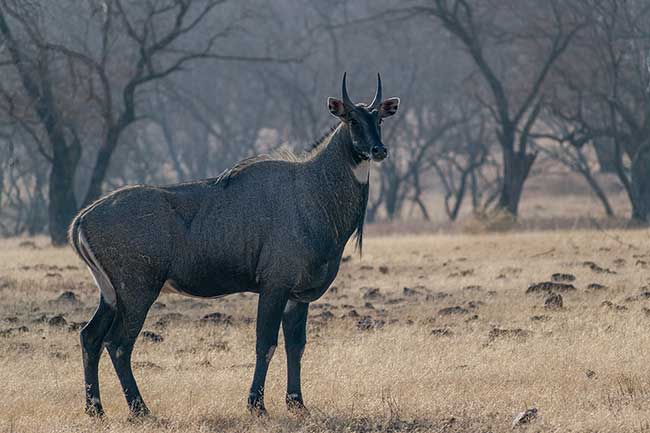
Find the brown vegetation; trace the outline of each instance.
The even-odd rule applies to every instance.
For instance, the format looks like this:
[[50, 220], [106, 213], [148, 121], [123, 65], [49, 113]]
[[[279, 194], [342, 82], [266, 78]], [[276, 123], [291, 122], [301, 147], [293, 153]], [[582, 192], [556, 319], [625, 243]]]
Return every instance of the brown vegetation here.
[[[646, 377], [646, 348], [649, 344], [647, 278], [642, 262], [650, 253], [645, 243], [650, 231], [563, 231], [539, 233], [475, 235], [384, 236], [368, 238], [362, 259], [350, 251], [333, 289], [311, 307], [304, 367], [304, 394], [312, 414], [303, 420], [287, 414], [283, 400], [285, 373], [283, 350], [278, 350], [270, 371], [267, 398], [270, 419], [253, 419], [245, 410], [246, 391], [253, 367], [255, 295], [235, 295], [218, 300], [199, 300], [164, 294], [151, 311], [133, 359], [143, 393], [157, 418], [141, 425], [128, 422], [126, 407], [107, 355], [102, 358], [101, 371], [106, 421], [92, 421], [83, 414], [82, 372], [77, 328], [91, 316], [98, 295], [89, 275], [68, 249], [52, 249], [45, 238], [4, 240], [0, 249], [0, 375], [4, 381], [0, 407], [0, 431], [21, 432], [102, 430], [107, 432], [166, 431], [238, 432], [243, 431], [395, 431], [510, 431], [516, 415], [534, 407], [539, 411], [528, 423], [516, 424], [523, 431], [643, 431], [649, 423], [650, 383]], [[548, 291], [526, 295], [529, 285], [550, 280], [555, 273], [575, 276], [575, 290], [562, 291], [562, 308], [545, 308]], [[596, 272], [587, 262], [616, 272]]]

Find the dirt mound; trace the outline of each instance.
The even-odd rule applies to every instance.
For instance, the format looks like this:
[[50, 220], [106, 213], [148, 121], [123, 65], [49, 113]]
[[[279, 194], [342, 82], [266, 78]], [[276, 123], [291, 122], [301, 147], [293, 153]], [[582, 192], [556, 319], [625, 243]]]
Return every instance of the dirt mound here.
[[556, 273], [552, 274], [551, 279], [554, 282], [572, 282], [576, 280], [576, 279], [575, 275], [566, 273]]
[[469, 314], [469, 310], [463, 307], [459, 306], [454, 306], [450, 307], [447, 307], [439, 310], [437, 314], [445, 316], [448, 315], [465, 314]]
[[216, 324], [231, 325], [233, 322], [233, 317], [227, 314], [219, 312], [213, 312], [203, 316], [200, 321], [207, 324]]
[[564, 292], [575, 291], [576, 287], [572, 284], [555, 282], [551, 281], [546, 281], [530, 285], [526, 291], [526, 294], [542, 293], [547, 292], [547, 293], [554, 292]]
[[160, 343], [164, 341], [164, 337], [159, 334], [155, 333], [151, 331], [143, 331], [141, 335], [143, 340], [154, 343]]
[[558, 293], [552, 293], [545, 299], [544, 306], [547, 309], [562, 309], [563, 307], [563, 300], [562, 296]]

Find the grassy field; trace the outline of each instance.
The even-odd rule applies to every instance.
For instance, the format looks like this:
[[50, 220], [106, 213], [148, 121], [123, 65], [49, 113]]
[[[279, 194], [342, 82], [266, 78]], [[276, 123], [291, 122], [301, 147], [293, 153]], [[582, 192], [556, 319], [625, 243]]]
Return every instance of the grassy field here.
[[[134, 352], [135, 373], [144, 397], [157, 418], [140, 424], [127, 421], [127, 408], [107, 355], [102, 358], [100, 376], [106, 420], [91, 420], [83, 414], [81, 353], [76, 328], [91, 316], [99, 295], [88, 273], [69, 249], [51, 249], [44, 238], [0, 240], [0, 432], [80, 431], [125, 432], [353, 431], [358, 432], [383, 431], [496, 432], [511, 431], [514, 415], [528, 408], [538, 408], [538, 417], [530, 424], [516, 428], [521, 431], [604, 432], [650, 431], [650, 374], [647, 355], [650, 337], [650, 230], [622, 231], [553, 231], [521, 234], [389, 236], [367, 238], [362, 260], [352, 250], [331, 290], [310, 309], [307, 349], [303, 361], [303, 392], [312, 414], [304, 419], [291, 416], [284, 408], [285, 360], [281, 346], [271, 365], [266, 395], [269, 419], [255, 419], [246, 412], [245, 401], [253, 370], [255, 295], [237, 295], [209, 302], [164, 294], [151, 311], [144, 328], [164, 338], [160, 343], [140, 338]], [[545, 308], [546, 289], [562, 294], [563, 308]], [[530, 285], [550, 280], [555, 277], [573, 286], [547, 285], [527, 294]], [[227, 319], [215, 322], [200, 319], [211, 312], [225, 313]]]

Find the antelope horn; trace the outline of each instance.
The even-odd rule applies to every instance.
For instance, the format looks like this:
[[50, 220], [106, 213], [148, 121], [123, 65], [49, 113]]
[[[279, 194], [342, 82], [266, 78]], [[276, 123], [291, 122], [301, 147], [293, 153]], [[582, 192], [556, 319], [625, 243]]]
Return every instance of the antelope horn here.
[[346, 71], [343, 76], [342, 87], [342, 96], [344, 104], [349, 108], [355, 108], [354, 104], [351, 100], [347, 92], [346, 79], [346, 73], [347, 75]]
[[371, 109], [377, 109], [382, 100], [382, 88], [380, 75], [378, 72], [377, 77], [377, 85], [376, 92], [374, 98], [369, 107]]

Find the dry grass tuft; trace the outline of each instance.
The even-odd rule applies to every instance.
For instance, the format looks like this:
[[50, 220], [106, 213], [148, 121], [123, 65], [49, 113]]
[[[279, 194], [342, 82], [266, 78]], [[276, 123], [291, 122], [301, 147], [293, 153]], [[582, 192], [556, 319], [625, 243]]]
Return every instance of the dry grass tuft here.
[[[106, 421], [86, 419], [82, 409], [82, 372], [77, 329], [92, 315], [98, 295], [87, 272], [68, 249], [52, 249], [43, 238], [0, 241], [0, 377], [4, 378], [0, 401], [0, 432], [87, 431], [118, 432], [500, 432], [511, 431], [514, 417], [532, 406], [540, 411], [531, 423], [517, 427], [517, 431], [572, 432], [637, 432], [650, 430], [650, 377], [647, 372], [647, 349], [650, 345], [650, 296], [645, 295], [648, 286], [649, 230], [627, 231], [553, 231], [542, 233], [368, 237], [362, 260], [350, 252], [331, 291], [312, 306], [303, 369], [304, 395], [312, 414], [302, 419], [288, 414], [284, 407], [285, 368], [283, 350], [278, 350], [269, 375], [266, 395], [270, 419], [251, 418], [244, 409], [254, 361], [254, 322], [256, 295], [235, 295], [211, 302], [164, 294], [151, 311], [134, 354], [134, 369], [144, 396], [157, 418], [137, 425], [128, 421], [126, 406], [107, 355], [102, 358], [100, 372]], [[549, 293], [557, 293], [558, 281], [569, 281], [576, 289], [562, 291], [562, 308], [545, 308]], [[541, 291], [525, 294], [532, 284], [554, 281]]]

